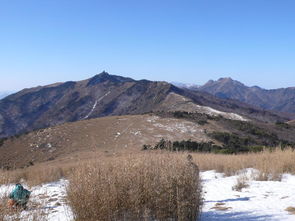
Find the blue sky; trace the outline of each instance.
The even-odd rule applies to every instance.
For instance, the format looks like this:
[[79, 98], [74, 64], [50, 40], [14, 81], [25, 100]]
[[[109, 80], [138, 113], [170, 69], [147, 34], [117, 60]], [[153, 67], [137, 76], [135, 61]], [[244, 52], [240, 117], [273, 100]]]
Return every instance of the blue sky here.
[[162, 80], [201, 84], [211, 79], [217, 79], [221, 77], [231, 77], [248, 85], [258, 85], [265, 88], [274, 88], [295, 86], [295, 1], [291, 0], [141, 0], [7, 0], [0, 0], [0, 91], [14, 90], [61, 81], [86, 79], [104, 70], [112, 74], [121, 75], [139, 79]]

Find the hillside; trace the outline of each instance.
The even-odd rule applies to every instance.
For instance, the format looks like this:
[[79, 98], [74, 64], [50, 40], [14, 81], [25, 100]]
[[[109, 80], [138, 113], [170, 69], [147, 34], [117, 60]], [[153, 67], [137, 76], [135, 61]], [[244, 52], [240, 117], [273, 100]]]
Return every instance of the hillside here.
[[[284, 144], [291, 144], [295, 146], [295, 127], [284, 124], [276, 125], [276, 124], [252, 122], [227, 119], [219, 115], [214, 117], [214, 116], [207, 114], [180, 112], [157, 112], [153, 114], [115, 116], [105, 117], [79, 121], [39, 130], [26, 134], [9, 138], [0, 142], [0, 168], [25, 167], [40, 162], [72, 157], [77, 158], [84, 156], [87, 158], [92, 158], [92, 152], [98, 151], [105, 154], [120, 153], [125, 151], [134, 153], [142, 150], [143, 145], [154, 145], [162, 139], [173, 141], [191, 140], [197, 142], [212, 142], [220, 146], [224, 145], [224, 148], [234, 148], [238, 151], [246, 146], [243, 142], [247, 139], [247, 146], [276, 146]], [[222, 138], [227, 137], [229, 143]]]
[[147, 112], [151, 111], [160, 102], [164, 99], [166, 94], [171, 90], [171, 86], [163, 82], [135, 81], [129, 78], [108, 75], [104, 72], [87, 80], [76, 82], [68, 82], [55, 84], [23, 90], [0, 101], [0, 122], [0, 136], [7, 136], [46, 127], [60, 124], [66, 122], [71, 122], [83, 119], [113, 115], [133, 114]]
[[132, 115], [127, 116], [116, 116], [99, 118], [74, 122], [32, 132], [28, 134], [6, 140], [0, 148], [0, 167], [10, 167], [14, 165], [17, 167], [29, 166], [31, 161], [33, 163], [46, 161], [78, 153], [90, 151], [101, 151], [120, 152], [125, 150], [130, 151], [140, 151], [143, 144], [154, 144], [159, 141], [162, 137], [173, 140], [191, 139], [201, 141], [205, 141], [209, 140], [204, 134], [203, 127], [191, 122], [180, 119], [161, 118], [154, 115]]
[[[0, 137], [5, 137], [23, 133], [42, 128], [58, 125], [67, 122], [72, 122], [92, 118], [108, 116], [115, 116], [131, 114], [141, 114], [159, 110], [168, 111], [183, 110], [193, 112], [212, 112], [210, 108], [214, 108], [215, 114], [220, 114], [220, 111], [238, 114], [238, 118], [243, 116], [257, 120], [273, 122], [278, 121], [287, 121], [289, 118], [279, 114], [263, 111], [238, 101], [221, 99], [215, 97], [207, 93], [178, 88], [166, 82], [156, 82], [144, 80], [136, 81], [130, 78], [112, 75], [102, 71], [102, 73], [86, 80], [75, 82], [56, 83], [49, 85], [26, 89], [0, 100]], [[230, 118], [235, 115], [231, 114]]]
[[230, 78], [221, 78], [217, 81], [209, 80], [205, 85], [191, 89], [207, 92], [216, 96], [220, 98], [233, 99], [259, 107], [263, 109], [282, 112], [290, 113], [295, 114], [295, 87], [275, 89], [271, 90], [267, 90], [256, 86], [250, 87], [246, 86], [240, 82], [237, 81]]

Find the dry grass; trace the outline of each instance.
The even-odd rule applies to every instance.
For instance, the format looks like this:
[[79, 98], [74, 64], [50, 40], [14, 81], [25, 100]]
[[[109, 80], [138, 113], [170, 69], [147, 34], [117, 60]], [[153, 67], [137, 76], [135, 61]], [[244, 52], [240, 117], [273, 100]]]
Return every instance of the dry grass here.
[[186, 159], [186, 155], [182, 154], [173, 154], [165, 153], [159, 154], [151, 153], [112, 158], [106, 160], [84, 164], [76, 171], [70, 179], [70, 183], [68, 191], [68, 198], [76, 219], [80, 221], [90, 221], [94, 220], [99, 221], [148, 220], [168, 220], [191, 221], [196, 221], [200, 210], [201, 202], [199, 176], [198, 168], [192, 163]]
[[19, 182], [23, 183], [24, 182], [28, 185], [30, 186], [34, 186], [39, 185], [45, 183], [56, 181], [70, 174], [71, 174], [72, 170], [74, 170], [76, 164], [71, 163], [73, 164], [67, 164], [49, 165], [41, 164], [23, 169], [19, 169], [8, 171], [0, 171], [0, 185], [3, 184], [17, 183]]
[[[239, 171], [246, 168], [254, 168], [261, 171], [253, 177], [257, 180], [265, 181], [270, 180], [280, 180], [283, 173], [288, 173], [295, 174], [295, 151], [291, 149], [281, 150], [279, 148], [271, 152], [269, 151], [265, 151], [258, 153], [253, 153], [233, 155], [228, 155], [205, 153], [191, 153], [194, 161], [202, 171], [211, 170], [216, 170], [217, 172], [221, 172], [228, 176], [235, 175]], [[34, 166], [26, 168], [7, 171], [0, 171], [0, 185], [2, 184], [15, 183], [24, 181], [30, 186], [31, 186], [58, 180], [63, 177], [67, 177], [68, 175], [72, 174], [76, 167], [78, 167], [81, 162], [90, 161], [86, 159], [90, 156], [83, 158], [78, 164], [76, 158], [66, 162], [56, 162], [45, 164], [38, 164]], [[120, 156], [123, 157], [132, 153], [127, 152], [116, 155], [104, 155], [99, 152], [91, 152], [91, 161], [95, 161], [93, 159], [104, 161], [112, 160], [112, 158]], [[179, 156], [185, 156], [185, 153], [170, 153], [170, 156], [178, 155]], [[137, 153], [133, 153], [134, 158], [140, 157], [143, 154]], [[154, 155], [156, 151], [152, 151]]]
[[11, 221], [9, 220], [18, 221], [45, 221], [47, 220], [46, 216], [47, 217], [44, 213], [44, 211], [40, 209], [36, 209], [32, 211], [29, 212], [31, 213], [23, 213], [22, 210], [12, 209], [8, 208], [6, 204], [7, 201], [6, 198], [2, 198], [1, 200], [0, 198], [0, 221]]
[[[150, 220], [147, 217], [163, 220], [170, 218], [181, 220], [193, 220], [200, 208], [200, 190], [199, 179], [186, 159], [187, 153], [175, 153], [150, 151], [143, 153], [112, 155], [106, 156], [98, 154], [90, 161], [85, 159], [79, 162], [38, 164], [28, 168], [9, 171], [0, 171], [0, 184], [16, 183], [22, 181], [31, 186], [58, 180], [63, 177], [69, 178], [71, 182], [68, 193], [70, 204], [78, 220]], [[260, 171], [254, 178], [258, 180], [280, 180], [282, 173], [288, 173], [295, 174], [295, 152], [290, 149], [283, 150], [278, 149], [271, 152], [252, 153], [235, 155], [229, 155], [197, 153], [192, 153], [193, 160], [201, 170], [215, 170], [230, 175], [235, 175], [239, 171], [246, 168], [254, 168]], [[4, 215], [10, 213], [5, 206], [3, 200], [0, 196], [0, 221], [4, 220]], [[245, 181], [237, 182], [239, 189], [244, 188]]]
[[8, 198], [7, 197], [8, 194], [6, 193], [2, 193], [4, 194], [0, 194], [0, 221], [4, 221], [6, 216], [8, 215], [10, 211], [8, 210], [7, 203]]
[[237, 171], [247, 168], [254, 168], [260, 171], [260, 172], [256, 177], [257, 180], [280, 180], [283, 173], [288, 173], [295, 174], [295, 154], [294, 150], [290, 149], [282, 150], [279, 148], [273, 151], [265, 151], [258, 153], [253, 153], [234, 155], [208, 154], [197, 153], [193, 154], [194, 162], [197, 163], [202, 171], [211, 170], [215, 170], [219, 172], [225, 173], [225, 175], [235, 175]]
[[295, 215], [295, 207], [289, 207], [285, 209], [287, 211], [291, 214]]
[[231, 207], [227, 207], [225, 206], [226, 204], [222, 202], [218, 202], [220, 203], [216, 203], [214, 207], [210, 208], [212, 209], [220, 211], [225, 211], [233, 208]]
[[232, 209], [232, 207], [216, 206], [215, 206], [210, 209], [212, 209], [220, 211], [226, 211], [230, 209]]
[[232, 188], [233, 190], [238, 191], [242, 191], [243, 188], [245, 188], [249, 187], [248, 181], [248, 177], [245, 175], [241, 175], [237, 178], [237, 182]]

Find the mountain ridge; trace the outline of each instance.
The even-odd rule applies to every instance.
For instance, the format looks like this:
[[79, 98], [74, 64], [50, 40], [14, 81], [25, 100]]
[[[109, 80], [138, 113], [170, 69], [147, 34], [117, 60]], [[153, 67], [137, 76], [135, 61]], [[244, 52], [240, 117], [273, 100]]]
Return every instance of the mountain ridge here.
[[211, 80], [203, 85], [196, 88], [189, 88], [193, 90], [206, 92], [211, 94], [220, 98], [229, 99], [235, 99], [245, 103], [259, 107], [266, 110], [276, 111], [295, 114], [295, 87], [291, 87], [274, 89], [265, 89], [258, 86], [253, 86], [249, 87], [238, 81], [234, 80], [230, 78], [221, 78], [215, 81]]
[[103, 72], [88, 79], [76, 82], [70, 81], [25, 89], [0, 100], [0, 137], [6, 137], [38, 129], [86, 119], [108, 116], [132, 114], [141, 114], [156, 111], [172, 111], [176, 109], [179, 111], [213, 111], [199, 106], [207, 106], [214, 109], [215, 114], [222, 112], [228, 112], [251, 118], [258, 120], [274, 122], [292, 120], [287, 117], [269, 112], [263, 111], [238, 101], [220, 99], [201, 91], [194, 91], [186, 89], [182, 89], [163, 81], [136, 80], [115, 75], [111, 75], [106, 72]]

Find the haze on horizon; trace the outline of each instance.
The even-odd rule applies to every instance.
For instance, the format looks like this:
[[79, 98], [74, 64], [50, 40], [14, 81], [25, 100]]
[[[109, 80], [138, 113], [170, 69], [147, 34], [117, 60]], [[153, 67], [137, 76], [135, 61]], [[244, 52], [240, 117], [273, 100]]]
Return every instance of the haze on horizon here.
[[0, 1], [0, 26], [1, 30], [0, 41], [1, 52], [0, 57], [0, 91], [15, 91], [25, 88], [72, 80], [74, 81], [86, 79], [105, 70], [111, 74], [120, 75], [137, 79], [160, 80], [186, 83], [203, 84], [211, 79], [216, 80], [222, 77], [230, 77], [243, 83], [248, 86], [256, 85], [266, 89], [295, 86], [295, 32], [294, 28], [295, 18], [294, 10], [295, 2], [290, 0], [283, 1], [275, 0], [252, 0], [246, 1], [224, 0], [189, 0], [185, 1], [163, 0], [137, 1], [133, 0], [119, 1], [90, 0], [86, 1], [74, 0], [47, 0], [43, 1], [31, 0], [25, 1]]

